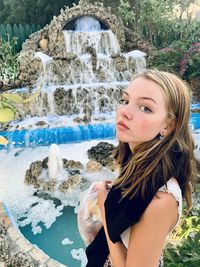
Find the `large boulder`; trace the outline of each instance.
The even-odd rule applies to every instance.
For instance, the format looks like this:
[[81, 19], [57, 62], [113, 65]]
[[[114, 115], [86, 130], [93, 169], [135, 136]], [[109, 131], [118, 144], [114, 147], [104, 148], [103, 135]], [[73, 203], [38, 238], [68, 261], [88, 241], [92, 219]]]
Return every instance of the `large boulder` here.
[[114, 158], [114, 154], [116, 147], [112, 144], [105, 142], [100, 142], [99, 144], [90, 148], [87, 152], [89, 159], [94, 160], [100, 163], [104, 166], [106, 166], [108, 163], [113, 162]]

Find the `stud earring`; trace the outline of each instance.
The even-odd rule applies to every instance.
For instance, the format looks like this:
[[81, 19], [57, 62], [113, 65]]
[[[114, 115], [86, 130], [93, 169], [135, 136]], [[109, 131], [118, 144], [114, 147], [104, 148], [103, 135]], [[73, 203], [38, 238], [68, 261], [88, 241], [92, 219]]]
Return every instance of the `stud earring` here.
[[164, 138], [164, 136], [160, 134], [159, 137], [160, 140], [163, 140]]

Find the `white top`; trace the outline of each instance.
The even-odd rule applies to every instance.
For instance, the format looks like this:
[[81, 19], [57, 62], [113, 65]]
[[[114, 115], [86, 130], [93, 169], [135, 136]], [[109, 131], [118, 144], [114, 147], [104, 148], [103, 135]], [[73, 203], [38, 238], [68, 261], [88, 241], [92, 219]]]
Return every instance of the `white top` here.
[[[181, 190], [178, 184], [178, 183], [175, 178], [170, 178], [172, 179], [168, 180], [167, 185], [162, 186], [158, 191], [162, 191], [164, 192], [171, 193], [177, 201], [178, 203], [178, 219], [176, 224], [172, 230], [171, 233], [176, 226], [179, 221], [182, 214], [182, 195]], [[122, 241], [124, 245], [128, 250], [129, 239], [130, 237], [131, 227], [130, 227], [124, 231], [121, 235], [121, 236]]]

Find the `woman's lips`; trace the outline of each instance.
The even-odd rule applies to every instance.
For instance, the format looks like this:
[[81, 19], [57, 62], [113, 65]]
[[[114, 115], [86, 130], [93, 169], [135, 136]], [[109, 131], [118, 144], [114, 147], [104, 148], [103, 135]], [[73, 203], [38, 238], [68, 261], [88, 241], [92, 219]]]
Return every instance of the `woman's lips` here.
[[117, 124], [117, 128], [124, 130], [129, 130], [129, 128], [122, 122], [118, 122]]

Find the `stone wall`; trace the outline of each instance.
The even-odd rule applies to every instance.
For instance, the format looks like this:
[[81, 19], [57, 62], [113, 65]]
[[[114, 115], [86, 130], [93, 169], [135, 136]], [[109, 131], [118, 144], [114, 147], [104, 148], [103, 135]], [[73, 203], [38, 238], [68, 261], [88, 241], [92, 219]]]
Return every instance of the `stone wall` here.
[[124, 51], [140, 50], [146, 53], [147, 55], [147, 56], [157, 49], [147, 41], [146, 41], [137, 33], [128, 28], [125, 27], [125, 31], [124, 29], [125, 35], [125, 40]]

